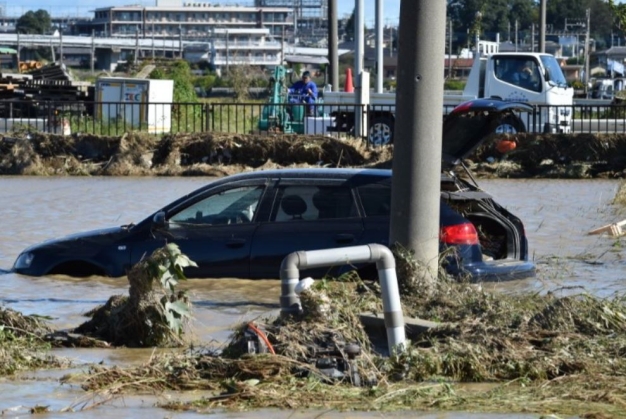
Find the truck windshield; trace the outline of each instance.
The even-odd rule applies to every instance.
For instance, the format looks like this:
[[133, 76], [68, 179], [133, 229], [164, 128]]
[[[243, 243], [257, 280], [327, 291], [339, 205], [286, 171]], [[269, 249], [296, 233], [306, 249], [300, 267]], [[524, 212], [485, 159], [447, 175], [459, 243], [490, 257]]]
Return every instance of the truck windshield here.
[[567, 83], [560, 66], [554, 56], [548, 55], [543, 55], [540, 57], [543, 65], [547, 73], [549, 81], [557, 85], [562, 87], [567, 86]]

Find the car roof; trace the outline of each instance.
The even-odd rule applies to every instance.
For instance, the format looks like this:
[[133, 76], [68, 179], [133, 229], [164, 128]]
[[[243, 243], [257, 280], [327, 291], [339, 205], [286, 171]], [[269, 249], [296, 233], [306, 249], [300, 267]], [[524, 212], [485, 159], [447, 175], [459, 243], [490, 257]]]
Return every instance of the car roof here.
[[261, 170], [241, 173], [228, 176], [219, 181], [230, 182], [236, 180], [241, 180], [263, 178], [274, 178], [278, 179], [285, 178], [317, 178], [321, 179], [328, 178], [337, 178], [348, 179], [357, 176], [391, 177], [391, 170], [387, 169], [341, 168], [297, 168], [277, 169]]

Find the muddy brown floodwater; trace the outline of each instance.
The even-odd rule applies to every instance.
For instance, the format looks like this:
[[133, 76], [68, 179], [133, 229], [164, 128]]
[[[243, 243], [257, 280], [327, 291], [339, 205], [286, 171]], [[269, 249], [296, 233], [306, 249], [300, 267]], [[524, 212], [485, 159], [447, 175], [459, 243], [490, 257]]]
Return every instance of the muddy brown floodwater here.
[[[524, 220], [531, 254], [538, 267], [538, 278], [495, 285], [507, 293], [525, 290], [579, 292], [583, 289], [590, 293], [605, 296], [624, 290], [626, 283], [624, 251], [626, 240], [586, 234], [591, 229], [626, 218], [626, 210], [610, 205], [620, 183], [612, 180], [484, 180], [479, 182], [484, 189], [494, 195], [499, 203]], [[210, 182], [210, 178], [175, 178], [3, 177], [0, 183], [0, 232], [0, 272], [8, 271], [20, 251], [30, 244], [79, 231], [137, 222], [176, 198]], [[112, 295], [128, 292], [125, 278], [116, 279], [97, 277], [79, 279], [59, 276], [34, 278], [8, 273], [0, 274], [0, 304], [23, 313], [50, 316], [54, 328], [74, 328], [86, 319], [81, 314], [104, 302]], [[196, 341], [209, 344], [223, 342], [229, 337], [231, 325], [278, 308], [280, 286], [277, 280], [252, 281], [231, 279], [192, 279], [185, 283], [194, 303], [193, 331]], [[15, 379], [0, 379], [0, 410], [8, 417], [24, 415], [31, 406], [47, 404], [54, 413], [69, 406], [81, 407], [85, 393], [78, 388], [59, 384], [58, 378], [68, 371], [26, 373]], [[157, 396], [126, 397], [92, 410], [85, 410], [71, 417], [151, 417], [155, 415], [173, 417], [200, 417], [197, 413], [171, 413], [153, 408], [154, 401], [166, 398], [183, 399], [189, 395], [169, 393]], [[89, 363], [100, 362], [110, 365], [122, 365], [146, 362], [152, 354], [150, 350], [55, 349], [55, 354], [74, 359], [78, 369]], [[271, 417], [381, 417], [378, 413], [298, 412], [271, 411]], [[456, 418], [505, 417], [501, 415], [454, 414], [419, 416]], [[240, 417], [246, 415], [222, 413], [211, 417]], [[386, 413], [385, 417], [401, 416]], [[201, 397], [196, 391], [191, 397]], [[45, 417], [56, 417], [53, 412]]]

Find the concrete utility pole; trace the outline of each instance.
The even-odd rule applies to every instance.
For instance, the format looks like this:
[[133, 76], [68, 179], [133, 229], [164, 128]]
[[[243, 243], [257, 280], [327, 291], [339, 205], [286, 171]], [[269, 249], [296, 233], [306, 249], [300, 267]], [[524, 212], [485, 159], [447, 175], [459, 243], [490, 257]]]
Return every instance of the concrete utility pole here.
[[92, 29], [91, 38], [90, 60], [90, 67], [92, 76], [95, 72], [95, 31], [96, 30]]
[[589, 78], [590, 64], [589, 62], [590, 58], [590, 9], [586, 9], [586, 22], [585, 45], [585, 75], [584, 79], [585, 83], [585, 96], [588, 97], [589, 82], [590, 76]]
[[546, 6], [547, 0], [540, 0], [540, 16], [539, 39], [539, 53], [545, 53], [545, 46], [546, 24]]
[[442, 59], [426, 59], [422, 57], [440, 57], [445, 48], [446, 2], [427, 0], [401, 0], [400, 15], [398, 63], [398, 86], [396, 96], [396, 116], [392, 187], [390, 234], [390, 244], [400, 245], [414, 252], [415, 259], [427, 269], [426, 278], [437, 279], [439, 245], [440, 178], [441, 174], [444, 64]]
[[339, 80], [338, 48], [338, 21], [337, 0], [328, 0], [328, 45], [330, 70], [328, 74], [330, 78], [329, 81], [332, 87], [332, 91], [340, 91]]
[[383, 93], [384, 60], [383, 55], [383, 45], [384, 41], [383, 36], [383, 21], [384, 17], [383, 4], [383, 0], [376, 0], [375, 24], [376, 40], [376, 55], [377, 59], [376, 72], [376, 93]]
[[63, 64], [64, 62], [63, 40], [63, 35], [61, 31], [59, 34], [59, 60], [60, 64]]
[[366, 86], [364, 80], [363, 68], [364, 64], [364, 0], [355, 0], [355, 23], [354, 27], [355, 35], [355, 45], [354, 70], [356, 83], [354, 83], [355, 98], [355, 106], [357, 106], [357, 111], [355, 119], [355, 136], [358, 138], [364, 135], [367, 127], [365, 113], [359, 111], [363, 108], [358, 106], [363, 103], [363, 94], [367, 95], [369, 92], [369, 77]]

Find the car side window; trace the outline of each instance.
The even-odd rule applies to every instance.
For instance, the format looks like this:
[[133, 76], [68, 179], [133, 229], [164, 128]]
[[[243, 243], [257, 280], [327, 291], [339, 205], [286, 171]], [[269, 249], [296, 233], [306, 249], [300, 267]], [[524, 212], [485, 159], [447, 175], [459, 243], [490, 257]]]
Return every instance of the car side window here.
[[195, 203], [175, 214], [169, 218], [170, 223], [202, 225], [222, 225], [231, 224], [248, 223], [252, 221], [259, 203], [264, 187], [262, 186], [246, 186], [221, 191]]
[[366, 217], [381, 216], [390, 216], [391, 198], [391, 190], [390, 186], [379, 184], [371, 184], [369, 185], [360, 186], [357, 188]]
[[278, 222], [285, 222], [295, 220], [308, 220], [335, 219], [357, 217], [358, 213], [350, 187], [340, 186], [331, 186], [295, 185], [293, 186], [285, 186], [279, 187], [278, 203], [274, 211], [273, 221]]

